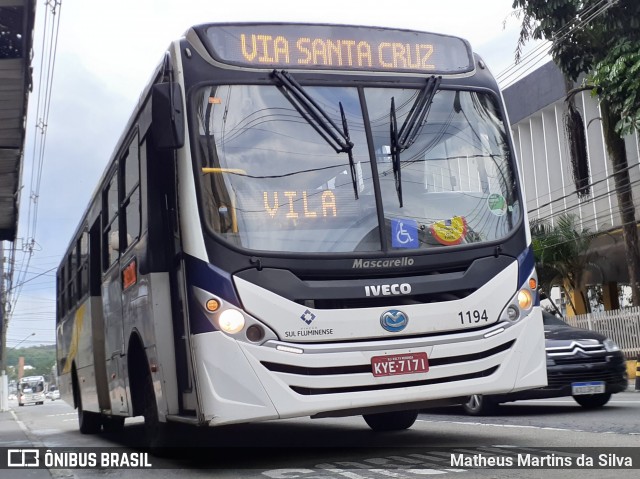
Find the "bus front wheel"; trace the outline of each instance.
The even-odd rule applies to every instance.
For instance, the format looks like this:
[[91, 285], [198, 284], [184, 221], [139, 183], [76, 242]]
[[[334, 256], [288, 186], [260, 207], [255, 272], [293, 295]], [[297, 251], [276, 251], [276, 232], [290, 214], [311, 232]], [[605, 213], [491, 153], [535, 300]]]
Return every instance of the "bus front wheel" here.
[[152, 454], [157, 455], [161, 455], [165, 453], [161, 449], [170, 445], [167, 430], [168, 425], [160, 421], [158, 411], [151, 373], [147, 372], [144, 383], [143, 412], [144, 422], [145, 444]]
[[397, 411], [384, 413], [368, 414], [363, 415], [364, 420], [371, 429], [375, 431], [395, 431], [407, 429], [413, 425], [417, 418], [418, 414], [418, 410], [412, 410], [408, 411]]
[[79, 429], [82, 434], [95, 434], [100, 432], [101, 426], [101, 418], [100, 414], [83, 410], [81, 400], [78, 404], [78, 411]]
[[82, 434], [95, 434], [100, 432], [102, 424], [101, 415], [97, 413], [86, 411], [84, 411], [82, 404], [82, 399], [76, 373], [74, 368], [73, 375], [73, 379], [74, 395], [76, 400], [78, 415], [79, 429]]
[[116, 416], [105, 416], [102, 420], [102, 424], [104, 432], [108, 434], [118, 434], [122, 432], [124, 428], [124, 417]]

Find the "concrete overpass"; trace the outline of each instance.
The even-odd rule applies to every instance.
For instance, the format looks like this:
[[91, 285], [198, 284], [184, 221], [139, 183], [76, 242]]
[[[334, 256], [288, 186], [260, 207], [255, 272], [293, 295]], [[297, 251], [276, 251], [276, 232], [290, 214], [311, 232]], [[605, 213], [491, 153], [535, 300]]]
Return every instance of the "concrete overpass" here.
[[33, 54], [33, 35], [35, 16], [35, 0], [0, 0], [0, 240], [14, 241], [16, 237], [18, 216], [20, 186], [25, 138], [26, 119], [29, 94], [32, 88], [32, 74], [31, 61]]
[[33, 57], [33, 37], [36, 5], [35, 0], [0, 0], [0, 411], [6, 410], [7, 377], [4, 373], [4, 364], [6, 352], [6, 322], [5, 267], [3, 241], [15, 241], [17, 233], [21, 177], [23, 164], [29, 94], [33, 85], [31, 62]]

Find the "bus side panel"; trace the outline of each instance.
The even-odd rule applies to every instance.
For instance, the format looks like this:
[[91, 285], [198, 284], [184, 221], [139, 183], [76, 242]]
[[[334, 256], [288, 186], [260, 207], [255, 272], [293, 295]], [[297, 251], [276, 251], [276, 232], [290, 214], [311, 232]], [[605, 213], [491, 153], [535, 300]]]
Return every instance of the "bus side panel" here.
[[102, 291], [104, 318], [105, 358], [107, 375], [109, 382], [109, 389], [111, 409], [115, 413], [128, 413], [128, 402], [126, 394], [124, 368], [121, 356], [125, 354], [123, 333], [124, 325], [122, 303], [122, 288], [120, 270], [117, 261], [104, 276], [102, 286]]
[[82, 400], [83, 409], [87, 411], [100, 412], [98, 400], [92, 338], [93, 331], [91, 313], [91, 303], [88, 299], [78, 307], [73, 314], [69, 316], [62, 322], [58, 332], [58, 342], [59, 346], [58, 355], [59, 365], [63, 366], [60, 376], [60, 383], [61, 395], [68, 403], [73, 405], [72, 379], [72, 372], [74, 364], [77, 372], [78, 385]]
[[58, 378], [58, 386], [62, 400], [72, 406], [74, 406], [71, 378], [71, 361], [67, 361], [71, 342], [72, 330], [74, 322], [72, 318], [66, 318], [58, 323], [56, 330], [56, 358]]
[[162, 418], [164, 410], [168, 414], [175, 414], [179, 413], [178, 388], [176, 369], [176, 358], [175, 353], [171, 303], [170, 280], [168, 273], [151, 273], [149, 277], [150, 289], [150, 303], [154, 328], [156, 360], [159, 367], [157, 373], [154, 377], [154, 381], [160, 381], [161, 385], [160, 390], [163, 398], [158, 398], [159, 413]]
[[544, 328], [542, 318], [542, 309], [538, 306], [533, 309], [530, 316], [536, 319], [536, 322], [542, 330], [542, 334], [539, 333], [526, 336], [521, 336], [517, 341], [532, 343], [531, 347], [522, 349], [523, 353], [521, 357], [517, 374], [517, 380], [513, 391], [516, 391], [540, 387], [541, 378], [545, 377], [545, 383], [547, 383], [547, 373], [546, 362], [540, 361], [540, 351], [545, 349], [545, 343]]
[[[157, 366], [157, 370], [152, 372], [152, 377], [157, 395], [158, 411], [161, 419], [168, 414], [175, 414], [179, 412], [175, 363], [174, 341], [171, 316], [171, 298], [168, 273], [152, 273], [138, 277], [138, 282], [123, 292], [123, 315], [125, 319], [126, 334], [130, 342], [133, 334], [138, 334], [142, 341], [149, 364], [137, 365], [132, 367], [148, 367], [152, 364]], [[131, 394], [131, 378], [127, 378], [129, 398]], [[145, 246], [142, 240], [139, 245], [141, 251]], [[123, 365], [125, 372], [129, 369]], [[114, 413], [119, 411], [115, 408]]]

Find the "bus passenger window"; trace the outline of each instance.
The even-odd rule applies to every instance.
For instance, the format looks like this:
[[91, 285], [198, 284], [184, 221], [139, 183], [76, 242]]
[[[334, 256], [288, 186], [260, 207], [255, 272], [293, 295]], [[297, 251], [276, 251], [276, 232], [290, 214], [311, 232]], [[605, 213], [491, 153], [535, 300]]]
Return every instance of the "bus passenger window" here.
[[140, 222], [141, 218], [140, 211], [139, 151], [138, 142], [138, 137], [135, 136], [129, 148], [128, 153], [124, 161], [124, 198], [122, 202], [122, 210], [124, 215], [125, 237], [125, 242], [122, 246], [122, 252], [134, 243], [140, 235]]
[[104, 270], [108, 269], [119, 257], [120, 251], [118, 237], [119, 233], [118, 214], [118, 192], [117, 175], [114, 174], [105, 192], [105, 206], [107, 222], [104, 228], [103, 237], [103, 244], [105, 247], [105, 254], [103, 266]]

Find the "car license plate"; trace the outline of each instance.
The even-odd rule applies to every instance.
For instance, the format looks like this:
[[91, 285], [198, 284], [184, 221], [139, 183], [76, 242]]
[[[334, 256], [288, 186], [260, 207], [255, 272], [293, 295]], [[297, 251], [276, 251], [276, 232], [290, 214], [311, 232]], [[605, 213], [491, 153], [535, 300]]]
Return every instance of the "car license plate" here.
[[594, 381], [592, 382], [580, 382], [572, 383], [572, 395], [584, 395], [605, 393], [606, 389], [605, 382], [601, 381]]
[[398, 375], [428, 372], [429, 368], [427, 353], [412, 353], [389, 356], [375, 356], [371, 358], [372, 372], [375, 377]]

